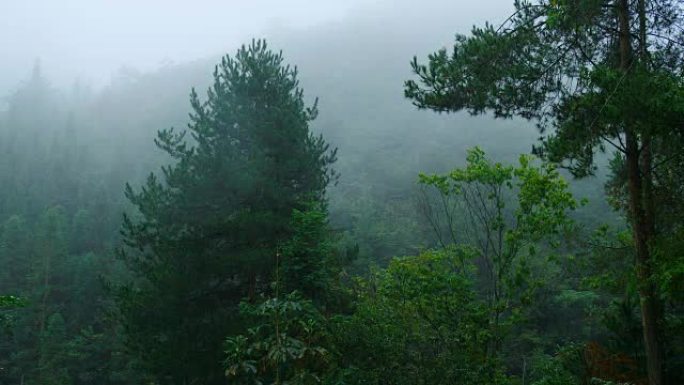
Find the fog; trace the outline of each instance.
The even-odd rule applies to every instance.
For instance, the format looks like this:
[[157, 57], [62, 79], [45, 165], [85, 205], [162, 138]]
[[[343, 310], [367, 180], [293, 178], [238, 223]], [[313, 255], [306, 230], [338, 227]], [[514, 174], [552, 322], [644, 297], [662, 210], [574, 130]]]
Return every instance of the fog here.
[[[51, 111], [28, 127], [24, 146], [35, 140], [33, 151], [51, 148], [51, 139], [33, 139], [41, 130], [78, 133], [77, 148], [92, 175], [99, 175], [113, 211], [107, 218], [110, 233], [115, 235], [123, 202], [123, 185], [127, 182], [136, 183], [168, 161], [152, 142], [158, 130], [170, 127], [184, 128], [188, 121], [190, 89], [194, 87], [203, 95], [216, 62], [253, 38], [266, 38], [272, 48], [283, 51], [286, 62], [297, 66], [307, 101], [319, 97], [320, 114], [312, 128], [339, 150], [339, 183], [330, 189], [331, 218], [336, 227], [361, 245], [363, 255], [374, 260], [417, 251], [429, 237], [416, 228], [420, 220], [414, 204], [417, 173], [445, 171], [463, 162], [465, 150], [478, 144], [499, 160], [513, 160], [518, 154], [529, 152], [538, 134], [531, 124], [519, 120], [497, 121], [487, 117], [470, 117], [464, 114], [440, 115], [415, 109], [403, 96], [403, 82], [412, 77], [408, 61], [452, 44], [455, 33], [467, 33], [474, 24], [506, 19], [512, 6], [508, 0], [479, 2], [463, 1], [376, 1], [300, 2], [256, 1], [138, 2], [130, 1], [4, 2], [1, 8], [0, 41], [5, 48], [0, 77], [0, 93], [10, 97], [37, 72], [52, 94]], [[601, 193], [601, 183], [579, 184], [592, 195]], [[65, 205], [64, 199], [51, 196], [47, 202]], [[48, 163], [51, 154], [40, 154]]]
[[[3, 94], [16, 84], [16, 80], [26, 76], [35, 60], [39, 59], [43, 64], [50, 79], [58, 85], [69, 85], [77, 79], [95, 86], [107, 85], [113, 73], [124, 67], [146, 72], [171, 63], [183, 63], [206, 57], [230, 52], [238, 45], [255, 37], [273, 38], [289, 31], [312, 33], [331, 24], [351, 26], [361, 20], [374, 20], [381, 28], [388, 28], [389, 24], [434, 28], [445, 41], [456, 31], [487, 19], [492, 20], [500, 19], [511, 6], [509, 2], [498, 0], [475, 3], [468, 1], [425, 2], [365, 0], [323, 1], [297, 0], [284, 2], [275, 0], [242, 1], [230, 0], [170, 1], [154, 0], [144, 1], [70, 0], [57, 2], [49, 0], [5, 1], [0, 3], [0, 44], [2, 48], [2, 73], [0, 77], [0, 90]], [[348, 28], [344, 33], [350, 37], [359, 32]], [[435, 9], [449, 9], [449, 12], [436, 12]], [[426, 45], [436, 42], [425, 41]]]
[[[451, 360], [465, 353], [509, 368], [504, 373], [528, 382], [528, 365], [555, 372], [557, 367], [547, 363], [559, 348], [620, 333], [623, 342], [634, 340], [635, 286], [619, 274], [612, 284], [633, 290], [624, 301], [626, 332], [600, 327], [594, 309], [623, 295], [584, 286], [585, 271], [628, 271], [629, 235], [601, 232], [611, 254], [596, 254], [586, 243], [601, 223], [615, 224], [615, 233], [625, 228], [623, 214], [616, 209], [624, 192], [614, 186], [612, 207], [606, 200], [607, 155], [599, 154], [599, 175], [574, 181], [564, 169], [569, 186], [550, 169], [536, 169], [542, 160], [532, 161], [528, 202], [538, 198], [539, 217], [523, 217], [522, 172], [489, 191], [490, 174], [475, 182], [479, 199], [473, 207], [457, 189], [447, 192], [418, 184], [419, 174], [446, 173], [465, 164], [467, 151], [479, 145], [491, 160], [515, 165], [521, 154], [529, 154], [541, 135], [532, 121], [418, 109], [404, 96], [405, 82], [415, 78], [410, 61], [453, 46], [456, 34], [468, 34], [473, 26], [505, 21], [513, 10], [513, 0], [251, 0], [64, 0], [0, 1], [0, 385], [223, 384], [235, 369], [228, 365], [228, 338], [247, 331], [252, 337], [267, 330], [252, 321], [272, 310], [250, 310], [260, 301], [278, 307], [286, 291], [295, 305], [286, 304], [275, 316], [277, 348], [281, 349], [279, 330], [290, 310], [316, 315], [316, 321], [295, 319], [288, 339], [297, 338], [300, 326], [312, 333], [301, 347], [318, 338], [317, 326], [330, 325], [331, 354], [316, 347], [291, 357], [312, 359], [314, 372], [338, 360], [334, 378], [287, 383], [341, 383], [356, 370], [353, 360], [380, 367], [375, 384], [402, 367], [417, 377], [390, 383], [445, 383], [447, 375], [422, 378], [425, 368], [459, 374], [463, 365], [479, 366], [478, 360]], [[216, 92], [214, 72], [223, 58], [262, 38], [271, 50], [282, 51], [285, 63], [295, 67], [305, 103], [269, 53], [252, 47], [261, 66], [241, 73], [242, 95], [232, 87], [220, 107], [203, 116]], [[247, 360], [244, 369], [250, 383], [280, 383], [281, 367], [299, 368], [304, 361], [283, 365], [277, 358], [273, 378], [259, 382], [253, 374], [269, 365]], [[517, 319], [501, 329], [516, 337], [500, 356], [487, 356], [499, 346], [499, 314]], [[340, 176], [328, 185], [328, 165], [317, 152], [325, 143], [338, 150], [333, 168]], [[384, 354], [404, 354], [407, 363], [385, 367]], [[193, 131], [178, 143], [159, 130]], [[307, 106], [317, 101], [317, 118], [309, 123]], [[578, 209], [566, 189], [590, 203]], [[399, 322], [388, 328], [368, 329], [379, 321]], [[519, 308], [531, 327], [516, 325]], [[484, 365], [471, 373], [474, 379], [491, 370]], [[483, 247], [471, 249], [478, 230]], [[443, 217], [427, 212], [440, 204]], [[510, 292], [498, 298], [499, 284]], [[266, 67], [268, 82], [257, 76]], [[200, 101], [190, 105], [193, 89]], [[503, 226], [519, 226], [504, 234]], [[326, 140], [317, 143], [311, 132]]]
[[303, 29], [319, 24], [342, 19], [354, 7], [360, 5], [360, 1], [331, 2], [295, 1], [285, 3], [276, 1], [198, 1], [194, 2], [153, 0], [149, 1], [63, 1], [38, 0], [23, 2], [4, 1], [0, 6], [0, 43], [3, 47], [3, 62], [2, 88], [6, 89], [18, 77], [26, 75], [26, 71], [38, 57], [49, 69], [48, 76], [62, 84], [78, 78], [101, 85], [107, 82], [112, 73], [122, 67], [128, 67], [148, 72], [167, 63], [180, 63], [231, 50], [246, 39], [262, 35], [267, 28], [294, 28]]

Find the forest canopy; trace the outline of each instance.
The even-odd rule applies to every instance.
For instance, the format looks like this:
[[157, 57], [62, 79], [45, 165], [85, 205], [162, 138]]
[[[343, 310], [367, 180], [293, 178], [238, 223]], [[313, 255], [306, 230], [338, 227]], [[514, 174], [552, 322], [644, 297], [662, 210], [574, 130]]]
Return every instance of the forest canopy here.
[[392, 22], [382, 34], [372, 19], [348, 26], [332, 24], [318, 33], [252, 40], [220, 57], [147, 73], [127, 73], [98, 91], [79, 86], [67, 91], [52, 84], [40, 62], [6, 99], [0, 123], [0, 385], [212, 384], [492, 384], [509, 385], [632, 384], [678, 384], [684, 382], [684, 195], [684, 81], [684, 7], [675, 0], [515, 0], [510, 17], [477, 25], [444, 48], [429, 25], [412, 32]]

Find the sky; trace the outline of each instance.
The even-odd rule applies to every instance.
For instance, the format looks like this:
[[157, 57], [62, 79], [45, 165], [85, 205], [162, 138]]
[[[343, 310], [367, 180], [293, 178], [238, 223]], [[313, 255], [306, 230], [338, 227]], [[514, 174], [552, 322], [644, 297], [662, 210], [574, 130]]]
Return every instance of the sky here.
[[[27, 77], [36, 61], [40, 61], [43, 71], [57, 86], [66, 86], [77, 81], [97, 86], [105, 85], [114, 73], [124, 67], [142, 71], [151, 71], [160, 66], [191, 61], [230, 51], [244, 41], [280, 30], [305, 30], [332, 23], [343, 23], [354, 18], [381, 16], [393, 12], [399, 18], [417, 11], [427, 2], [408, 0], [0, 0], [0, 94], [6, 93], [22, 79]], [[464, 10], [453, 16], [456, 24], [465, 22], [469, 25], [479, 23], [478, 15], [497, 20], [509, 7], [513, 0], [443, 0], [452, 9]], [[422, 14], [443, 18], [438, 9], [432, 10], [422, 9]], [[429, 18], [423, 17], [420, 23], [430, 23]]]

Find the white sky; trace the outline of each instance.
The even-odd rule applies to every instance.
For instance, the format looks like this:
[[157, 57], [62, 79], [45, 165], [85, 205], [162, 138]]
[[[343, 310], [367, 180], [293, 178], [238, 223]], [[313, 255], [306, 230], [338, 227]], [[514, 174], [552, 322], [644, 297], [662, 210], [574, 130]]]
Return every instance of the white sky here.
[[[132, 67], [144, 71], [151, 70], [163, 64], [183, 62], [232, 51], [234, 47], [248, 39], [261, 36], [265, 31], [281, 28], [304, 29], [331, 22], [344, 22], [345, 18], [390, 10], [401, 2], [407, 12], [411, 12], [411, 7], [420, 7], [424, 2], [419, 0], [0, 0], [0, 94], [4, 94], [29, 74], [36, 59], [40, 59], [44, 71], [56, 85], [67, 85], [78, 79], [87, 83], [103, 85], [115, 71], [124, 66]], [[493, 20], [512, 4], [512, 0], [444, 0], [465, 9], [463, 13], [492, 14]]]

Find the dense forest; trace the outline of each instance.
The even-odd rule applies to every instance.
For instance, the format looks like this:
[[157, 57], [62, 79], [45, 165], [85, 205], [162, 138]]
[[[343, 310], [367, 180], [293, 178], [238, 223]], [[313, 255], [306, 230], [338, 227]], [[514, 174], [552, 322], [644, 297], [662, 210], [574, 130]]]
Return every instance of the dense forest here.
[[456, 35], [448, 17], [424, 28], [361, 18], [352, 25], [331, 24], [312, 33], [282, 32], [267, 41], [255, 38], [223, 56], [168, 66], [148, 73], [122, 70], [107, 86], [97, 90], [79, 82], [67, 89], [55, 87], [38, 61], [0, 107], [0, 385], [212, 384], [469, 384], [532, 385], [613, 384], [684, 384], [684, 74], [684, 5], [678, 0], [516, 0], [510, 18], [475, 25], [469, 33]]

